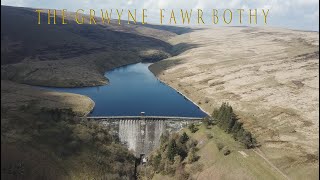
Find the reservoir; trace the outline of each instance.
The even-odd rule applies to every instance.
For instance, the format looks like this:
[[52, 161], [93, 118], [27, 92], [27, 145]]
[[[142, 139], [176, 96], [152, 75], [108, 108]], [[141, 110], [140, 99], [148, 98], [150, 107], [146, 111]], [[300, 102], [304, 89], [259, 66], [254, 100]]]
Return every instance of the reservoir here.
[[177, 116], [200, 117], [207, 116], [199, 108], [176, 91], [174, 89], [159, 81], [148, 68], [151, 63], [138, 63], [136, 64], [119, 67], [105, 73], [105, 75], [109, 80], [109, 84], [95, 87], [69, 88], [49, 88], [58, 91], [67, 92], [85, 95], [91, 98], [95, 103], [94, 109], [90, 115], [93, 116], [136, 116], [143, 112], [148, 116]]

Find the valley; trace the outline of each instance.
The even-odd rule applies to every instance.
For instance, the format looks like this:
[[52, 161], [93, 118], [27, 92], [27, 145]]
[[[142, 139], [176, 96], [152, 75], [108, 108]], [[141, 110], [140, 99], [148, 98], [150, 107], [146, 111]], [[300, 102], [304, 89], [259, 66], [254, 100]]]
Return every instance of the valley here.
[[[50, 159], [44, 167], [52, 167], [52, 174], [62, 173], [64, 177], [85, 178], [102, 177], [108, 161], [114, 161], [116, 165], [107, 175], [118, 178], [117, 172], [126, 173], [132, 172], [133, 157], [115, 138], [108, 135], [108, 130], [89, 122], [80, 123], [77, 118], [88, 115], [94, 107], [94, 101], [86, 96], [38, 89], [32, 86], [62, 87], [66, 88], [99, 86], [112, 83], [104, 73], [122, 66], [142, 62], [149, 62], [153, 63], [149, 68], [160, 81], [176, 90], [209, 114], [224, 102], [228, 102], [234, 109], [246, 129], [251, 132], [261, 145], [258, 149], [248, 150], [243, 148], [227, 134], [215, 126], [208, 130], [199, 124], [199, 131], [193, 134], [186, 130], [189, 136], [201, 142], [197, 146], [200, 157], [198, 166], [204, 169], [195, 170], [194, 178], [209, 179], [215, 174], [218, 179], [255, 179], [260, 175], [267, 179], [302, 179], [306, 177], [313, 179], [319, 179], [319, 93], [319, 33], [267, 27], [181, 27], [131, 24], [123, 23], [119, 27], [115, 19], [109, 26], [99, 23], [93, 26], [88, 24], [90, 17], [84, 16], [86, 24], [79, 26], [72, 19], [68, 19], [68, 25], [47, 25], [45, 13], [41, 14], [41, 26], [34, 26], [38, 16], [33, 9], [1, 6], [1, 14], [11, 15], [12, 20], [2, 19], [1, 24], [1, 107], [2, 143], [7, 147], [1, 152], [15, 151], [8, 161], [18, 162], [16, 155], [27, 161], [28, 154], [39, 154]], [[218, 149], [218, 144], [222, 140], [231, 150], [230, 156], [224, 156]], [[59, 121], [54, 113], [71, 113], [72, 117]], [[57, 132], [68, 146], [65, 150], [53, 136]], [[37, 117], [43, 113], [53, 113], [54, 117]], [[37, 158], [33, 158], [28, 167], [35, 167]], [[153, 179], [162, 179], [167, 176], [156, 174]], [[230, 174], [230, 168], [235, 169], [237, 174]], [[212, 135], [213, 139], [206, 138], [208, 133]], [[61, 13], [56, 20], [61, 23]], [[67, 17], [71, 17], [75, 13], [69, 12]], [[43, 141], [42, 137], [46, 137], [51, 141]], [[126, 163], [123, 171], [121, 161]], [[26, 148], [24, 152], [19, 150], [20, 147]], [[74, 147], [81, 147], [76, 152]], [[44, 147], [43, 153], [38, 151]], [[50, 124], [45, 123], [48, 118]]]

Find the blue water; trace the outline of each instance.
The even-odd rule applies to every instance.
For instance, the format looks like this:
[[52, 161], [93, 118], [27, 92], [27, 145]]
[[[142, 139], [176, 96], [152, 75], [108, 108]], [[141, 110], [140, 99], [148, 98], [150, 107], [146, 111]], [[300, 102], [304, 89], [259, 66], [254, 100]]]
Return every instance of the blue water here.
[[147, 115], [162, 116], [177, 116], [200, 117], [207, 115], [191, 102], [186, 99], [175, 90], [159, 81], [149, 70], [147, 66], [151, 65], [147, 63], [136, 63], [138, 64], [129, 65], [117, 68], [113, 70], [106, 72], [105, 76], [109, 79], [110, 83], [106, 85], [97, 87], [73, 88], [49, 88], [58, 91], [75, 93], [85, 95], [91, 98], [95, 103], [94, 109], [90, 115], [95, 116], [103, 116], [101, 115], [112, 116], [126, 115], [129, 116], [140, 115], [141, 112], [145, 112]]

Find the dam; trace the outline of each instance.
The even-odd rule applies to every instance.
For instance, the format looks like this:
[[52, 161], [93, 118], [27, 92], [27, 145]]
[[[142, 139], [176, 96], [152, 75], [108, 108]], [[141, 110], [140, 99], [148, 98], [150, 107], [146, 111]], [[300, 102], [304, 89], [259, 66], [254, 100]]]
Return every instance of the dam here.
[[109, 117], [87, 117], [88, 120], [94, 120], [99, 122], [108, 127], [111, 134], [115, 136], [118, 136], [120, 141], [127, 146], [128, 149], [133, 152], [136, 157], [138, 157], [142, 154], [147, 155], [155, 148], [159, 147], [160, 143], [160, 138], [162, 134], [167, 133], [172, 133], [177, 132], [186, 127], [192, 123], [200, 123], [202, 118], [186, 117], [172, 117], [158, 116], [160, 117], [152, 116], [120, 116], [118, 117], [114, 116]]
[[[97, 121], [109, 128], [114, 137], [118, 137], [120, 141], [128, 147], [137, 157], [143, 154], [147, 154], [160, 144], [160, 138], [163, 133], [170, 133], [177, 132], [191, 123], [200, 122], [203, 117], [208, 116], [199, 107], [174, 89], [159, 81], [149, 69], [150, 63], [137, 63], [116, 68], [106, 72], [105, 77], [109, 79], [109, 83], [103, 86], [91, 87], [67, 88], [48, 88], [52, 90], [80, 94], [90, 97], [94, 101], [95, 105], [93, 110], [86, 118], [89, 120]], [[141, 112], [144, 112], [142, 117]]]

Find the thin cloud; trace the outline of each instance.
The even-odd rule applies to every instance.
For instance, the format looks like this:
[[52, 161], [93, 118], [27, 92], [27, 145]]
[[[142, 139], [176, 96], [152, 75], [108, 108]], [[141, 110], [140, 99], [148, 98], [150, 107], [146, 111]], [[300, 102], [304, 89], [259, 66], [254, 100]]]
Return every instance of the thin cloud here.
[[[318, 30], [319, 26], [319, 0], [250, 0], [246, 1], [242, 0], [190, 0], [186, 1], [154, 0], [125, 0], [121, 1], [107, 0], [58, 0], [52, 1], [30, 0], [1, 0], [2, 5], [25, 7], [67, 9], [73, 11], [80, 8], [85, 9], [114, 9], [118, 8], [125, 9], [141, 9], [143, 8], [148, 9], [148, 12], [157, 13], [160, 8], [167, 9], [195, 9], [199, 8], [204, 9], [226, 9], [224, 8], [235, 9], [241, 8], [260, 9], [266, 8], [270, 9], [270, 16], [274, 19], [273, 22], [277, 22], [272, 26], [283, 26], [289, 28], [309, 30]], [[299, 18], [292, 21], [292, 17]], [[290, 24], [284, 22], [286, 22], [293, 22]], [[299, 22], [304, 22], [300, 24]]]

